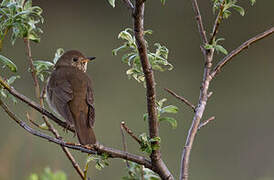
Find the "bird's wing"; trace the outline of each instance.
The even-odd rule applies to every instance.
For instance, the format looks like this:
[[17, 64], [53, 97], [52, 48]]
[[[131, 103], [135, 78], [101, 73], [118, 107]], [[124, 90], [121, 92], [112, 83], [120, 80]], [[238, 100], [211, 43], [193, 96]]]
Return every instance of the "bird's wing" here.
[[59, 79], [54, 75], [52, 75], [48, 85], [47, 87], [48, 97], [50, 104], [66, 121], [68, 123], [71, 125], [73, 122], [73, 117], [69, 107], [68, 101], [69, 102], [72, 100], [73, 96], [73, 92], [70, 83], [62, 78], [63, 79]]
[[88, 81], [87, 88], [87, 96], [88, 112], [88, 119], [87, 123], [89, 127], [93, 127], [94, 126], [95, 118], [95, 114], [94, 101], [92, 88], [91, 81]]

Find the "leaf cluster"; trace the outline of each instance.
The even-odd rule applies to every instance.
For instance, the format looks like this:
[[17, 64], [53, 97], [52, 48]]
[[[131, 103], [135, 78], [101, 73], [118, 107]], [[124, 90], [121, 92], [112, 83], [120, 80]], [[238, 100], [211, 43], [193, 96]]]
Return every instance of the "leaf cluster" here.
[[[139, 139], [141, 140], [140, 148], [142, 152], [145, 152], [150, 155], [151, 154], [153, 150], [158, 150], [160, 147], [160, 145], [159, 145], [161, 141], [160, 137], [149, 138], [146, 133], [143, 133], [139, 135]], [[158, 144], [154, 142], [159, 142]]]
[[[124, 40], [124, 44], [117, 48], [112, 50], [113, 55], [117, 55], [118, 52], [122, 50], [127, 50], [127, 53], [122, 56], [122, 62], [126, 63], [130, 67], [126, 72], [129, 78], [134, 78], [138, 83], [142, 82], [143, 84], [145, 79], [139, 55], [135, 37], [132, 35], [133, 31], [132, 29], [128, 28], [126, 28], [126, 29], [119, 33], [118, 38]], [[148, 50], [148, 58], [152, 68], [154, 70], [160, 71], [171, 70], [173, 69], [173, 65], [168, 62], [168, 56], [169, 50], [164, 46], [158, 43], [155, 43], [154, 46], [156, 47], [155, 52], [150, 52], [152, 51]], [[148, 30], [144, 32], [145, 35], [152, 34], [152, 30]], [[148, 43], [146, 42], [146, 43], [148, 47]]]
[[0, 48], [3, 40], [9, 30], [11, 30], [11, 43], [14, 44], [16, 40], [22, 38], [26, 38], [35, 42], [39, 42], [40, 40], [38, 33], [39, 34], [43, 32], [38, 26], [37, 28], [37, 24], [42, 23], [43, 23], [44, 20], [41, 14], [42, 14], [42, 10], [40, 7], [36, 6], [32, 6], [32, 0], [3, 0], [1, 4], [0, 11]]
[[[37, 60], [33, 61], [34, 68], [37, 76], [43, 83], [45, 79], [45, 77], [49, 76], [49, 75], [54, 67], [55, 64], [59, 58], [64, 52], [65, 51], [61, 48], [60, 48], [56, 50], [55, 56], [52, 61], [51, 63], [51, 61], [41, 60]], [[31, 70], [30, 68], [29, 71]]]
[[124, 180], [138, 180], [142, 179], [147, 180], [160, 180], [160, 177], [155, 173], [149, 169], [148, 168], [144, 168], [143, 166], [133, 162], [128, 162], [129, 166], [127, 169], [128, 175], [121, 178]]
[[47, 168], [44, 169], [44, 172], [39, 175], [35, 173], [31, 174], [28, 178], [28, 180], [67, 180], [67, 177], [65, 173], [61, 171], [59, 171], [55, 172], [55, 173], [51, 171], [51, 169], [47, 167]]
[[[222, 9], [221, 15], [222, 13], [222, 18], [226, 19], [232, 14], [230, 10], [231, 9], [233, 9], [237, 11], [240, 15], [244, 16], [245, 14], [245, 10], [241, 6], [237, 5], [237, 0], [212, 0], [213, 2], [213, 12], [215, 12], [220, 9]], [[250, 0], [252, 6], [253, 5], [254, 5], [256, 1], [257, 0]]]
[[[167, 113], [172, 114], [176, 114], [178, 111], [178, 107], [177, 107], [173, 105], [164, 106], [163, 108], [164, 101], [165, 103], [167, 100], [165, 97], [164, 99], [162, 99], [156, 103], [157, 107], [157, 111], [158, 111], [157, 113], [159, 121], [160, 122], [167, 122], [171, 125], [173, 129], [177, 128], [177, 120], [171, 117], [162, 117], [163, 114]], [[143, 117], [145, 121], [148, 120], [148, 113], [145, 113]]]
[[109, 155], [106, 153], [101, 154], [103, 155], [89, 155], [86, 161], [86, 166], [92, 161], [93, 161], [97, 164], [95, 164], [96, 169], [101, 170], [105, 167], [108, 166], [109, 166], [109, 162], [108, 161]]

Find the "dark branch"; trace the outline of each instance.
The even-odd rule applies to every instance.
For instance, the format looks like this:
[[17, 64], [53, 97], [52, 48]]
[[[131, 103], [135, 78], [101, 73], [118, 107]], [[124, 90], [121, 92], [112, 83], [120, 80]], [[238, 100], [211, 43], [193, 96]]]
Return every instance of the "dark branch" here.
[[61, 139], [54, 138], [48, 135], [42, 133], [29, 127], [26, 123], [21, 120], [11, 111], [9, 109], [6, 104], [3, 103], [1, 99], [0, 100], [0, 105], [9, 116], [13, 120], [25, 130], [31, 134], [38, 137], [42, 138], [59, 145], [85, 153], [92, 154], [99, 154], [106, 153], [108, 154], [110, 158], [119, 158], [127, 160], [143, 165], [148, 168], [154, 171], [154, 167], [151, 165], [150, 161], [145, 158], [146, 157], [136, 155], [126, 152], [110, 148], [98, 144], [89, 146], [89, 145], [84, 146], [79, 144], [69, 143], [66, 142]]
[[216, 37], [220, 24], [223, 18], [223, 11], [224, 5], [226, 1], [222, 1], [224, 2], [220, 5], [220, 9], [215, 21], [212, 32], [211, 37], [209, 43], [210, 44], [212, 44]]
[[213, 78], [220, 72], [224, 65], [225, 65], [230, 61], [231, 61], [233, 57], [234, 57], [244, 50], [245, 49], [246, 49], [252, 44], [274, 33], [274, 27], [271, 28], [259, 34], [248, 40], [241, 45], [230, 53], [219, 62], [214, 69], [211, 74], [212, 79]]
[[204, 27], [203, 24], [202, 19], [199, 8], [197, 1], [198, 0], [193, 0], [192, 3], [195, 14], [198, 27], [198, 29], [200, 33], [200, 35], [202, 39], [203, 44], [207, 44], [208, 42], [205, 30], [204, 31]]
[[[35, 102], [26, 97], [18, 92], [12, 87], [7, 84], [1, 76], [0, 77], [0, 85], [1, 85], [11, 94], [25, 103], [31, 107], [35, 109], [42, 114], [46, 115], [47, 117], [51, 119], [56, 123], [64, 128], [67, 128], [67, 124], [59, 119], [54, 115], [43, 108]], [[68, 127], [68, 131], [69, 130], [72, 132], [74, 132], [74, 129], [72, 127]]]
[[[153, 71], [148, 59], [146, 43], [144, 37], [144, 13], [145, 5], [143, 0], [135, 0], [135, 7], [133, 15], [134, 32], [139, 55], [141, 61], [142, 67], [144, 74], [146, 83], [146, 87], [147, 93], [146, 91], [147, 103], [148, 118], [149, 126], [149, 134], [150, 138], [159, 137], [159, 128], [157, 112], [156, 103], [156, 93], [154, 75]], [[165, 164], [161, 158], [161, 154], [159, 149], [157, 150], [153, 150], [150, 156], [152, 164], [155, 168], [154, 171], [158, 173], [162, 179], [173, 179], [172, 175], [167, 168]], [[152, 143], [152, 145], [159, 145], [158, 141]]]
[[123, 128], [134, 140], [138, 142], [138, 144], [141, 144], [141, 140], [133, 133], [133, 131], [126, 126], [125, 122], [121, 122], [121, 128]]
[[176, 98], [178, 99], [190, 107], [191, 107], [195, 114], [196, 108], [190, 101], [189, 101], [185, 98], [176, 94], [176, 93], [171, 90], [167, 88], [165, 88], [165, 90]]

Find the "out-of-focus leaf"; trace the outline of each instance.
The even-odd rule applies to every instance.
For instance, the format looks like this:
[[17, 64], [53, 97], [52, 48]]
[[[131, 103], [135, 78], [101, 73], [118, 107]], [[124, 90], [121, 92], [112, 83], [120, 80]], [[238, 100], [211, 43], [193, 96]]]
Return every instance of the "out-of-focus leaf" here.
[[2, 55], [0, 55], [0, 62], [4, 64], [6, 66], [13, 72], [17, 72], [17, 68], [15, 64], [9, 59], [6, 57]]
[[114, 8], [115, 8], [115, 0], [108, 0], [109, 4]]

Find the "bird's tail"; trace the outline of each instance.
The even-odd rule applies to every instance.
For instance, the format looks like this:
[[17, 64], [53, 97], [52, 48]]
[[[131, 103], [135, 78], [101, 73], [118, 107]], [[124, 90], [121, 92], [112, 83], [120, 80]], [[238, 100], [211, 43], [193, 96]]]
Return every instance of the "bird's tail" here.
[[80, 143], [80, 144], [84, 145], [89, 144], [94, 144], [96, 143], [96, 139], [95, 134], [93, 128], [88, 125], [87, 122], [87, 116], [86, 116], [82, 113], [80, 113], [80, 118], [79, 120], [75, 122], [75, 128], [78, 139]]

